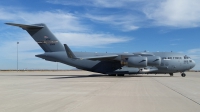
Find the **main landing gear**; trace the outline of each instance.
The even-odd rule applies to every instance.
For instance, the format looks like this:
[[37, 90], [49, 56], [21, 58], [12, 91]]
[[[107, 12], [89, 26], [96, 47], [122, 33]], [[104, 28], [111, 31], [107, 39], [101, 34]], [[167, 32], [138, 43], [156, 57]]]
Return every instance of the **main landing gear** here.
[[187, 75], [183, 72], [182, 74], [181, 72], [181, 76], [184, 77]]
[[[187, 75], [183, 72], [182, 74], [181, 72], [181, 76], [184, 77]], [[169, 73], [170, 76], [173, 76], [173, 73]]]
[[[181, 76], [184, 77], [187, 75], [183, 72], [182, 74], [181, 72]], [[173, 73], [169, 73], [170, 76], [173, 76]]]

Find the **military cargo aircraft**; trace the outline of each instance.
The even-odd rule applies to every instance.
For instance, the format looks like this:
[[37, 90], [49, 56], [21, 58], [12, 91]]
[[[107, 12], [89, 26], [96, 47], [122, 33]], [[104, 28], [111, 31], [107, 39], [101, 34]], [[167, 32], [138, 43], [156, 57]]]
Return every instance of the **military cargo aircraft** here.
[[43, 55], [42, 53], [34, 56], [50, 61], [63, 63], [80, 69], [100, 73], [107, 74], [111, 76], [124, 76], [124, 74], [168, 74], [173, 77], [173, 73], [180, 72], [182, 77], [185, 77], [186, 75], [184, 72], [191, 69], [195, 66], [195, 61], [186, 55], [180, 53], [168, 52], [144, 52], [122, 53], [110, 53], [76, 52], [72, 52], [66, 44], [62, 45], [60, 41], [54, 36], [45, 24], [34, 24], [30, 25], [11, 23], [5, 23], [8, 25], [16, 26], [26, 30], [39, 45], [44, 51]]

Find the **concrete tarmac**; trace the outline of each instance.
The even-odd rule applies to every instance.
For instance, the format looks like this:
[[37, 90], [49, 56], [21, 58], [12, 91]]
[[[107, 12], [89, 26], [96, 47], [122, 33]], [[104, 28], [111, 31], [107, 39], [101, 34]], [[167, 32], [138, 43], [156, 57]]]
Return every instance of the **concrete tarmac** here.
[[108, 76], [101, 74], [83, 71], [54, 71], [38, 72], [34, 71], [18, 72], [4, 72], [0, 71], [0, 112], [200, 112], [200, 72], [186, 72], [187, 76], [182, 78], [179, 72], [172, 77], [168, 75], [141, 75], [135, 76], [135, 75], [120, 77]]

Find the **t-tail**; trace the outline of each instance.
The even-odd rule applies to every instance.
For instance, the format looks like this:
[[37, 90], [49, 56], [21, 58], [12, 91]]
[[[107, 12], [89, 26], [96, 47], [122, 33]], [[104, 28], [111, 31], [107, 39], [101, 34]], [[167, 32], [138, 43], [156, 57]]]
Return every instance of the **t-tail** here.
[[29, 25], [21, 24], [9, 23], [5, 23], [9, 25], [16, 26], [20, 27], [28, 32], [31, 36], [39, 45], [45, 52], [52, 52], [61, 51], [65, 51], [64, 47], [63, 46], [59, 41], [51, 32], [45, 24], [37, 24]]

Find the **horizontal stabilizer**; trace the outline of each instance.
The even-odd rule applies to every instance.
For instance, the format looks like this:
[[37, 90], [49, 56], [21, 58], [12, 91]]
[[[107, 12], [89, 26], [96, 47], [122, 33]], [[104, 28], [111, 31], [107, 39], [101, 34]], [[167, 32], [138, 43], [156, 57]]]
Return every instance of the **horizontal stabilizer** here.
[[37, 25], [27, 25], [23, 24], [9, 23], [4, 23], [8, 25], [16, 26], [20, 27], [24, 29], [39, 29], [44, 27], [45, 26]]

